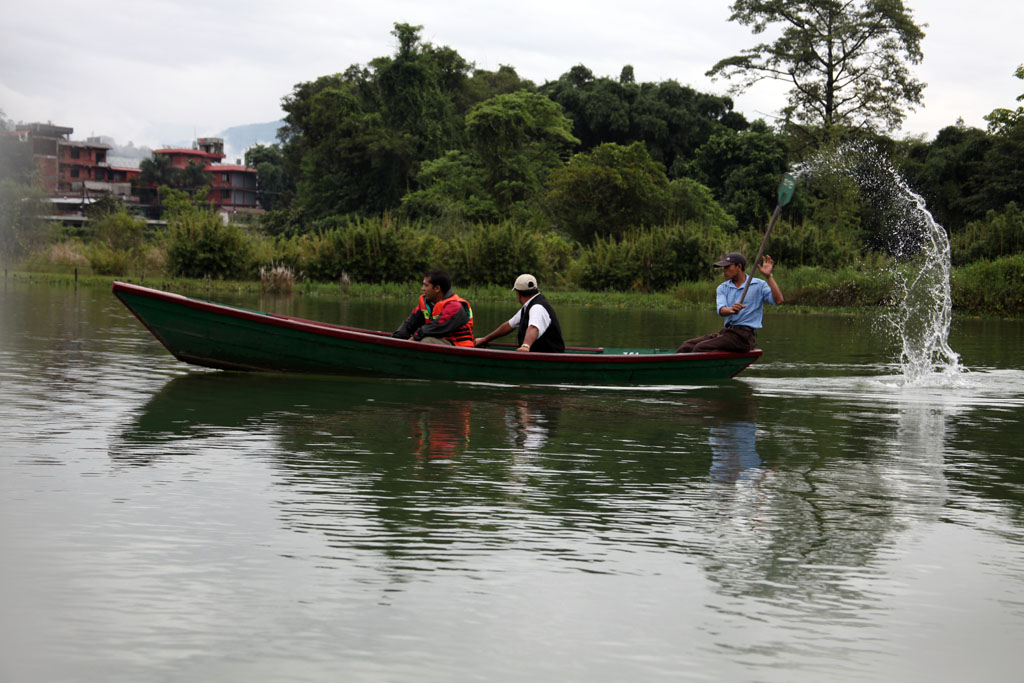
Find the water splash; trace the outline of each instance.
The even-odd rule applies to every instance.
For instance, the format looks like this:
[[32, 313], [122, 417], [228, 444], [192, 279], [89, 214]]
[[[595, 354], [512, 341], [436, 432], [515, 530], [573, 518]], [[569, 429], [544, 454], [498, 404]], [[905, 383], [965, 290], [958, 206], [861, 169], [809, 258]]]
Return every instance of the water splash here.
[[894, 258], [890, 273], [894, 286], [894, 303], [885, 316], [890, 332], [900, 348], [899, 362], [906, 385], [943, 385], [958, 384], [965, 369], [948, 342], [952, 313], [950, 244], [945, 229], [937, 223], [920, 195], [913, 191], [887, 158], [871, 145], [846, 144], [798, 166], [792, 174], [797, 178], [831, 173], [847, 175], [857, 181], [864, 195], [884, 219], [890, 251]]

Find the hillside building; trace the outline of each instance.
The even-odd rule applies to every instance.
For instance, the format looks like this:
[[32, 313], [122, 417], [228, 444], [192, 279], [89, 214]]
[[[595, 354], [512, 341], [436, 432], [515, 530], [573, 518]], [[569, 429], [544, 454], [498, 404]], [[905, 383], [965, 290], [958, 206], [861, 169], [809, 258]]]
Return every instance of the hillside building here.
[[225, 158], [223, 138], [198, 138], [192, 149], [178, 148], [168, 148], [156, 150], [152, 154], [170, 157], [172, 167], [183, 169], [191, 163], [202, 165], [205, 172], [210, 175], [212, 185], [209, 195], [209, 202], [227, 218], [236, 213], [263, 213], [258, 203], [256, 169], [247, 167], [239, 163], [233, 165], [219, 163]]
[[[72, 128], [45, 123], [22, 124], [11, 133], [30, 145], [39, 170], [39, 183], [49, 195], [60, 216], [80, 215], [92, 198], [104, 195], [116, 196], [144, 211], [152, 208], [140, 204], [138, 197], [133, 194], [141, 173], [138, 168], [110, 165], [107, 156], [111, 146], [94, 137], [84, 141], [71, 141]], [[225, 156], [223, 138], [197, 138], [192, 148], [168, 148], [156, 150], [152, 154], [169, 157], [173, 168], [184, 169], [191, 163], [200, 165], [210, 180], [209, 202], [227, 220], [238, 214], [263, 212], [258, 203], [256, 170], [242, 165], [239, 159], [236, 164], [221, 164]]]

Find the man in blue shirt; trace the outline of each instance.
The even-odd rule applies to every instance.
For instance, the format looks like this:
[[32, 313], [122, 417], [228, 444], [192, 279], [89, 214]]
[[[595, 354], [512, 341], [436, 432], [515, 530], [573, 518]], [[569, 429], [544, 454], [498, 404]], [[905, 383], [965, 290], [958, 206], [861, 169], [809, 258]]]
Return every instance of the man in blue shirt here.
[[718, 332], [685, 341], [677, 350], [678, 353], [717, 351], [745, 352], [754, 348], [756, 343], [756, 331], [762, 327], [763, 307], [765, 302], [775, 305], [783, 303], [784, 298], [772, 275], [774, 264], [770, 256], [765, 255], [758, 269], [766, 279], [752, 278], [746, 298], [740, 303], [749, 276], [745, 272], [747, 261], [743, 254], [734, 252], [728, 254], [714, 266], [723, 268], [724, 281], [717, 289], [717, 304], [719, 316], [725, 317], [725, 326]]

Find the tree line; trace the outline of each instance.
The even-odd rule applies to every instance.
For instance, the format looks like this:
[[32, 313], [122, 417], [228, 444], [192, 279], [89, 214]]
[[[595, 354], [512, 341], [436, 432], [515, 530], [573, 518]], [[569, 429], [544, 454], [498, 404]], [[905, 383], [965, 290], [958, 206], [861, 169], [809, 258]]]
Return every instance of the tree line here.
[[[797, 83], [777, 125], [748, 120], [733, 108], [731, 97], [702, 93], [671, 80], [658, 83], [638, 82], [627, 64], [617, 77], [597, 76], [583, 64], [540, 86], [519, 77], [511, 65], [490, 71], [476, 69], [453, 49], [422, 42], [418, 25], [395, 24], [396, 53], [297, 86], [284, 98], [285, 122], [278, 144], [250, 148], [246, 162], [257, 168], [269, 233], [299, 235], [329, 216], [371, 217], [388, 213], [400, 220], [441, 222], [457, 228], [509, 220], [591, 244], [595, 239], [617, 238], [633, 230], [699, 220], [735, 232], [762, 226], [771, 211], [779, 175], [789, 167], [855, 140], [867, 142], [889, 157], [953, 237], [1017, 215], [1012, 202], [1024, 192], [1024, 123], [1009, 110], [997, 111], [988, 131], [953, 122], [932, 140], [891, 138], [884, 131], [903, 120], [906, 108], [920, 104], [923, 85], [910, 76], [908, 65], [919, 61], [922, 32], [903, 10], [866, 2], [862, 13], [848, 18], [831, 41], [843, 46], [895, 37], [878, 72], [852, 66], [858, 55], [835, 53], [829, 66], [786, 68], [786, 59], [795, 62], [793, 39], [811, 34], [791, 24], [778, 41], [718, 62], [711, 75], [746, 74], [739, 89], [769, 72], [792, 78], [803, 69], [807, 81]], [[865, 250], [884, 248], [880, 224], [856, 188], [837, 178], [810, 179], [787, 214], [791, 221], [853, 231]], [[734, 19], [753, 24], [766, 19], [771, 3], [736, 2]], [[862, 76], [844, 81], [835, 75], [843, 69]], [[805, 9], [832, 3], [795, 3]], [[890, 82], [879, 84], [883, 67]], [[816, 46], [800, 44], [801, 55]]]

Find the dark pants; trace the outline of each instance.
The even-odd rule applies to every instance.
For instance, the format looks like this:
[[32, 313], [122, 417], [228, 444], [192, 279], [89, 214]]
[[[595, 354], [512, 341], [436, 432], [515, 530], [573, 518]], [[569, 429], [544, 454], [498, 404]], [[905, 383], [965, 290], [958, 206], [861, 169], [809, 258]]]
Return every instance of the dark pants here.
[[752, 350], [756, 343], [756, 333], [753, 328], [742, 326], [724, 327], [718, 332], [685, 341], [675, 352], [682, 353], [715, 351], [746, 352]]

